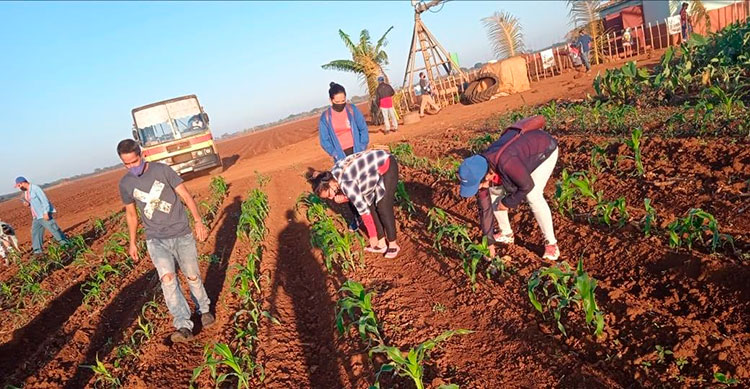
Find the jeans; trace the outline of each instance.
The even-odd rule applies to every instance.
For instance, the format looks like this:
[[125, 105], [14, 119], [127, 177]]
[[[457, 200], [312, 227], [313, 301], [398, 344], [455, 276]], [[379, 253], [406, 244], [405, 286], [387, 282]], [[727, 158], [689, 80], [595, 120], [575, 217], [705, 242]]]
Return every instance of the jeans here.
[[587, 71], [591, 70], [590, 69], [590, 66], [589, 55], [588, 51], [584, 50], [582, 50], [580, 54], [580, 57]]
[[385, 194], [383, 198], [375, 204], [369, 206], [370, 213], [373, 218], [379, 240], [385, 236], [390, 243], [396, 241], [396, 227], [394, 210], [395, 194], [398, 182], [398, 165], [395, 158], [391, 155], [389, 163], [389, 167], [385, 174], [382, 175], [385, 188]]
[[67, 238], [52, 216], [50, 219], [46, 220], [42, 218], [37, 219], [33, 219], [31, 232], [32, 238], [32, 248], [34, 254], [41, 254], [44, 238], [44, 231], [45, 229], [49, 231], [57, 242], [61, 244], [67, 242]]
[[381, 108], [381, 112], [384, 122], [385, 128], [385, 132], [389, 132], [391, 128], [391, 120], [392, 122], [394, 131], [398, 129], [398, 122], [396, 114], [395, 108], [392, 107], [388, 108]]
[[[528, 202], [543, 235], [549, 246], [557, 243], [555, 236], [552, 218], [550, 209], [546, 201], [543, 196], [543, 192], [547, 182], [549, 179], [556, 163], [558, 156], [558, 149], [552, 152], [548, 158], [531, 173], [531, 177], [534, 183], [534, 188], [525, 196]], [[493, 211], [502, 235], [509, 235], [513, 233], [510, 224], [507, 210], [503, 211]], [[490, 192], [493, 209], [497, 209], [497, 201], [502, 200]]]
[[200, 276], [196, 243], [192, 233], [180, 237], [164, 239], [150, 239], [146, 241], [149, 254], [161, 280], [161, 285], [166, 304], [173, 319], [173, 325], [176, 329], [185, 328], [192, 330], [194, 323], [190, 320], [191, 314], [190, 309], [180, 287], [179, 281], [176, 275], [175, 262], [187, 279], [192, 299], [199, 313], [209, 313], [210, 302]]

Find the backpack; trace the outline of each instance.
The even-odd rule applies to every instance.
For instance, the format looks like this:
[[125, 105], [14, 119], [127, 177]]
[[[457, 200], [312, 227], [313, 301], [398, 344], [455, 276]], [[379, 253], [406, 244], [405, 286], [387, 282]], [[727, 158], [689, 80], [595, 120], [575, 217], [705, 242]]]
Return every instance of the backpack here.
[[519, 132], [498, 149], [495, 155], [499, 159], [505, 149], [522, 135], [531, 131], [539, 130], [545, 127], [546, 123], [544, 116], [540, 115], [535, 115], [518, 121], [513, 124], [504, 130], [500, 137], [502, 137], [508, 130], [518, 130]]

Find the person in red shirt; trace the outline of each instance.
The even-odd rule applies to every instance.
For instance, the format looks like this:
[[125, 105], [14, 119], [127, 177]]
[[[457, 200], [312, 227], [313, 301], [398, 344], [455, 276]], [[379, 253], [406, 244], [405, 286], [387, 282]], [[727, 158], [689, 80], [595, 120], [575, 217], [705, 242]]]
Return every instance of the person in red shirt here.
[[689, 35], [692, 31], [692, 28], [688, 13], [688, 8], [689, 4], [685, 1], [682, 5], [680, 12], [680, 17], [682, 32], [682, 37], [683, 41], [687, 40]]
[[386, 82], [383, 76], [379, 76], [378, 79], [379, 84], [376, 90], [375, 98], [381, 112], [384, 122], [384, 133], [388, 133], [390, 131], [392, 122], [394, 132], [398, 130], [398, 121], [395, 109], [393, 106], [393, 97], [395, 93], [394, 89]]

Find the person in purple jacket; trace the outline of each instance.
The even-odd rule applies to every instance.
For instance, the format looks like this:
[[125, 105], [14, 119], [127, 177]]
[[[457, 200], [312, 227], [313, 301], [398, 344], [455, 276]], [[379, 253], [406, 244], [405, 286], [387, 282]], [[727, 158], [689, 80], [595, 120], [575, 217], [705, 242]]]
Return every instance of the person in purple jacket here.
[[[482, 232], [490, 244], [499, 243], [514, 244], [514, 236], [509, 221], [508, 210], [515, 208], [525, 199], [529, 204], [546, 242], [543, 258], [549, 260], [558, 260], [560, 253], [555, 236], [550, 208], [543, 196], [543, 192], [558, 159], [557, 140], [543, 130], [545, 123], [544, 116], [534, 116], [519, 121], [507, 128], [498, 140], [489, 146], [486, 152], [466, 158], [460, 166], [458, 172], [460, 180], [460, 196], [467, 198], [476, 195], [480, 213], [480, 224]], [[489, 253], [494, 257], [496, 248], [491, 244]], [[498, 224], [500, 232], [495, 235], [494, 219]]]

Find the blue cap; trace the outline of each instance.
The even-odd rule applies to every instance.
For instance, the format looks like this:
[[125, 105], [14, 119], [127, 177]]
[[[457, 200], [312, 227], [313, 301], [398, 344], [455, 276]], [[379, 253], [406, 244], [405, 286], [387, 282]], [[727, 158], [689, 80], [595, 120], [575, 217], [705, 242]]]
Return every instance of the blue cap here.
[[384, 78], [383, 76], [379, 76], [377, 79], [378, 82], [384, 82]]
[[464, 160], [458, 168], [458, 174], [460, 181], [460, 195], [466, 198], [474, 196], [478, 192], [479, 186], [488, 171], [488, 164], [486, 159], [479, 155], [475, 155]]
[[15, 184], [17, 185], [28, 181], [25, 177], [21, 176], [20, 176], [15, 179]]

